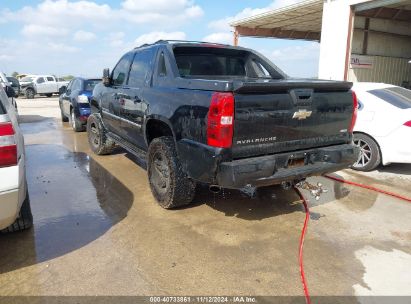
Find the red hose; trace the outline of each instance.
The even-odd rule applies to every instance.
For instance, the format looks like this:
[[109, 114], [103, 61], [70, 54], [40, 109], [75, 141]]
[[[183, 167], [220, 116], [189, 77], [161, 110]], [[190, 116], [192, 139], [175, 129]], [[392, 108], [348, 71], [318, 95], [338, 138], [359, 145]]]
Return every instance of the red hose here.
[[[303, 203], [305, 210], [306, 215], [303, 227], [301, 234], [299, 246], [299, 262], [301, 279], [306, 302], [307, 304], [311, 304], [311, 301], [306, 280], [305, 275], [303, 263], [303, 248], [305, 236], [310, 216], [310, 213], [307, 202], [301, 192], [295, 186], [295, 190], [299, 196]], [[411, 203], [411, 198], [409, 198], [399, 194], [384, 190], [371, 186], [346, 180], [336, 177], [328, 175], [323, 176], [332, 180], [340, 182], [370, 190], [390, 196], [406, 201]]]
[[372, 186], [366, 185], [359, 183], [354, 182], [345, 180], [337, 177], [331, 176], [326, 174], [324, 177], [343, 183], [344, 183], [355, 186], [374, 191], [380, 193], [397, 198], [411, 203], [411, 198], [406, 197], [399, 194], [383, 190]]
[[303, 227], [301, 234], [299, 246], [299, 262], [301, 279], [306, 302], [307, 304], [311, 304], [311, 301], [305, 276], [303, 262], [303, 250], [304, 240], [310, 216], [310, 213], [306, 199], [304, 197], [300, 191], [296, 188], [294, 188], [297, 193], [302, 201], [304, 206], [306, 215]]

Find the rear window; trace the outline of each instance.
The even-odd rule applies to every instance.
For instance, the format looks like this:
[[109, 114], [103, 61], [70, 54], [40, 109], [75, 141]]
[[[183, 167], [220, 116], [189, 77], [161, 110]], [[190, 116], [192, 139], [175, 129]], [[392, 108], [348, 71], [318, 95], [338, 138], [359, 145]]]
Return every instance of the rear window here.
[[391, 87], [389, 88], [379, 89], [367, 91], [371, 94], [381, 99], [398, 108], [402, 109], [406, 109], [411, 108], [411, 90], [408, 90], [404, 88], [398, 87]]
[[84, 90], [89, 91], [93, 91], [94, 87], [100, 82], [102, 81], [99, 79], [90, 79], [85, 81], [84, 82]]
[[226, 76], [235, 77], [266, 78], [283, 79], [282, 75], [276, 71], [266, 62], [252, 53], [244, 50], [227, 49], [223, 48], [191, 47], [175, 47], [174, 53], [178, 69], [181, 77], [189, 77], [198, 76], [205, 77], [209, 76], [218, 77], [222, 77]]

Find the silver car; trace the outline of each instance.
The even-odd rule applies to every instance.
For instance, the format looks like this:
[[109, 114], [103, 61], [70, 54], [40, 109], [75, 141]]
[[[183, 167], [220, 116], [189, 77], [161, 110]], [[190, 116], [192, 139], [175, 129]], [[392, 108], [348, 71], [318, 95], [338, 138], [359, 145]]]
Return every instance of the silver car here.
[[0, 232], [12, 232], [26, 229], [31, 227], [33, 222], [27, 186], [24, 143], [24, 139], [17, 120], [17, 112], [12, 102], [14, 95], [14, 90], [7, 86], [6, 88], [0, 85]]

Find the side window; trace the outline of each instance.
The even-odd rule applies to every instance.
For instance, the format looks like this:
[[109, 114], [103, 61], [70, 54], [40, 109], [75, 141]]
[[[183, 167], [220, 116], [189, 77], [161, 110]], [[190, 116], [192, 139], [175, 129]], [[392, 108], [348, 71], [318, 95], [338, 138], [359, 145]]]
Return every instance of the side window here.
[[43, 77], [39, 77], [41, 78], [38, 78], [36, 82], [39, 84], [46, 82], [45, 81]]
[[260, 62], [256, 60], [252, 60], [251, 64], [252, 64], [253, 69], [257, 77], [260, 78], [270, 77], [270, 74], [266, 69]]
[[132, 59], [132, 53], [128, 53], [122, 57], [114, 69], [112, 75], [113, 84], [116, 85], [121, 85], [125, 84], [129, 70], [131, 61]]
[[158, 75], [159, 77], [163, 77], [167, 76], [167, 71], [165, 59], [165, 56], [163, 52], [161, 52], [159, 58], [158, 71]]
[[74, 84], [74, 79], [70, 81], [67, 87], [67, 91], [68, 91], [72, 90], [73, 82]]
[[139, 87], [143, 86], [150, 69], [153, 53], [151, 49], [147, 49], [136, 53], [133, 63], [131, 67], [128, 85], [134, 87]]
[[72, 90], [80, 90], [81, 88], [81, 84], [79, 79], [75, 79], [72, 86]]
[[47, 77], [47, 81], [54, 82], [54, 78], [52, 77]]

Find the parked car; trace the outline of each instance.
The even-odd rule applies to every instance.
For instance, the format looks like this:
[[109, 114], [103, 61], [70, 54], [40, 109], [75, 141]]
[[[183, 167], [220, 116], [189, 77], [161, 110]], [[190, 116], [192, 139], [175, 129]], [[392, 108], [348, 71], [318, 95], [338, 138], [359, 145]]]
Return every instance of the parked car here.
[[353, 166], [353, 169], [361, 171], [371, 171], [381, 164], [386, 165], [393, 163], [411, 163], [411, 90], [392, 85], [380, 83], [355, 83], [353, 89], [357, 95], [359, 100], [358, 104], [359, 108], [357, 123], [354, 129], [354, 143], [360, 147], [361, 151], [359, 158]]
[[15, 92], [15, 95], [16, 97], [20, 95], [20, 84], [17, 78], [11, 76], [7, 76], [7, 79], [11, 85], [11, 86]]
[[74, 78], [63, 91], [59, 98], [59, 102], [61, 113], [61, 118], [63, 122], [70, 121], [70, 125], [72, 126], [73, 130], [77, 132], [84, 131], [88, 116], [90, 115], [90, 107], [89, 100], [92, 94], [93, 89], [97, 83], [101, 82], [101, 79], [94, 79]]
[[0, 84], [4, 89], [6, 86], [10, 86], [11, 84], [8, 80], [6, 76], [3, 72], [0, 71]]
[[207, 43], [160, 41], [154, 44], [142, 46], [127, 53], [121, 58], [111, 73], [106, 68], [103, 73], [103, 81], [94, 88], [91, 104], [92, 111], [87, 124], [88, 139], [91, 149], [97, 154], [109, 154], [117, 144], [138, 156], [147, 153], [148, 178], [153, 195], [162, 207], [171, 208], [190, 203], [194, 197], [196, 182], [208, 183], [213, 191], [222, 187], [242, 190], [252, 194], [257, 187], [286, 183], [290, 185], [309, 176], [332, 172], [349, 167], [357, 160], [359, 149], [352, 142], [352, 133], [357, 111], [355, 95], [350, 91], [353, 83], [317, 80], [300, 80], [290, 79], [266, 58], [251, 49]]
[[[13, 84], [9, 81], [7, 76], [2, 72], [0, 72], [0, 85], [3, 89], [8, 90], [10, 90], [7, 88], [11, 88], [13, 91], [12, 85]], [[13, 95], [13, 97], [10, 97], [8, 98], [10, 103], [15, 107], [15, 108], [17, 112], [17, 104], [15, 99], [14, 96], [16, 95]]]
[[69, 82], [67, 81], [61, 82], [56, 80], [55, 76], [47, 75], [30, 75], [23, 77], [20, 81], [20, 86], [22, 94], [26, 96], [26, 98], [30, 99], [34, 98], [37, 93], [41, 96], [45, 96], [50, 97], [54, 94], [59, 94], [66, 89]]
[[17, 114], [8, 97], [14, 97], [14, 91], [8, 86], [5, 91], [0, 85], [0, 232], [11, 232], [26, 229], [32, 226], [33, 219], [31, 211], [30, 202], [27, 186], [25, 167], [25, 155], [23, 135], [19, 127], [17, 119]]

